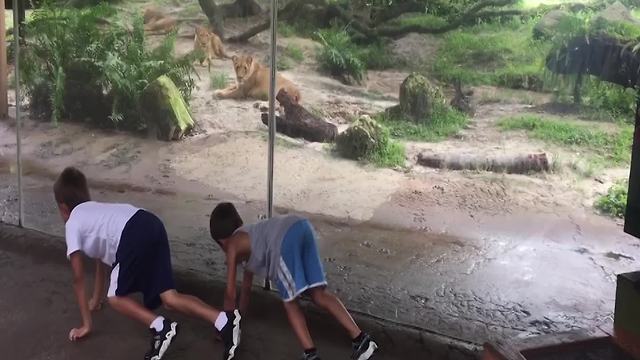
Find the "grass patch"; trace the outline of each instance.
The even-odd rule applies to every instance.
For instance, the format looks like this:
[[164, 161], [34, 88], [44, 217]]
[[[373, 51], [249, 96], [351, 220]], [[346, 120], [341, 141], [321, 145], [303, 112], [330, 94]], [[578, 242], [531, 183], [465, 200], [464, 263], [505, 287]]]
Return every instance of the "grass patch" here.
[[552, 45], [548, 43], [533, 40], [531, 34], [535, 22], [515, 20], [504, 24], [482, 24], [472, 27], [452, 32], [445, 36], [443, 45], [438, 53], [433, 66], [433, 73], [441, 80], [449, 82], [455, 79], [461, 79], [463, 83], [478, 85], [492, 85], [518, 89], [541, 90], [545, 58]]
[[296, 62], [300, 63], [300, 62], [304, 61], [304, 54], [303, 50], [299, 47], [295, 45], [291, 44], [289, 44], [285, 49], [285, 54], [290, 58]]
[[441, 17], [431, 14], [420, 14], [416, 15], [411, 15], [398, 18], [393, 20], [388, 23], [395, 26], [407, 27], [410, 26], [418, 26], [435, 29], [443, 27], [448, 24], [447, 20]]
[[573, 149], [579, 151], [588, 152], [593, 160], [600, 162], [604, 165], [624, 165], [629, 164], [631, 156], [631, 149], [633, 138], [633, 126], [623, 124], [617, 132], [609, 132], [590, 126], [575, 124], [559, 120], [547, 119], [536, 116], [520, 116], [501, 120], [497, 125], [504, 131], [525, 130], [530, 137]]
[[382, 167], [402, 167], [405, 163], [406, 153], [404, 145], [402, 143], [389, 139], [384, 145], [376, 149], [370, 156], [368, 160], [377, 166]]
[[293, 68], [293, 64], [290, 58], [282, 56], [278, 57], [276, 66], [279, 72], [280, 71], [284, 71], [289, 70]]
[[607, 193], [596, 200], [594, 207], [604, 214], [620, 218], [624, 218], [626, 209], [628, 192], [628, 182], [620, 182], [613, 185], [608, 189]]
[[226, 74], [218, 72], [214, 72], [210, 74], [210, 87], [215, 90], [220, 89], [226, 88], [226, 87], [228, 83], [228, 78]]
[[408, 119], [399, 119], [386, 112], [379, 114], [375, 119], [388, 128], [392, 137], [402, 139], [413, 141], [421, 141], [434, 142], [443, 140], [456, 134], [468, 123], [468, 118], [463, 114], [459, 112], [443, 106], [442, 109], [436, 111], [432, 121], [420, 124]]
[[392, 139], [388, 129], [374, 120], [368, 117], [363, 117], [358, 119], [344, 132], [337, 137], [335, 144], [335, 150], [344, 158], [372, 163], [380, 167], [401, 167], [405, 165], [406, 154], [404, 145]]

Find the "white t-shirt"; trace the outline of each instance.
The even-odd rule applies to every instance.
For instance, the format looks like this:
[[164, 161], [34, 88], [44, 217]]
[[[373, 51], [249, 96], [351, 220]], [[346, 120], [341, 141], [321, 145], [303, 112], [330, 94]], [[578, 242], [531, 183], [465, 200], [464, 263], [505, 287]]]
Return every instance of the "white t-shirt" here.
[[73, 209], [65, 226], [65, 233], [67, 248], [67, 257], [77, 251], [81, 251], [91, 258], [99, 259], [108, 266], [112, 266], [115, 261], [116, 253], [124, 227], [134, 214], [140, 209], [128, 204], [102, 203], [90, 201], [78, 205]]

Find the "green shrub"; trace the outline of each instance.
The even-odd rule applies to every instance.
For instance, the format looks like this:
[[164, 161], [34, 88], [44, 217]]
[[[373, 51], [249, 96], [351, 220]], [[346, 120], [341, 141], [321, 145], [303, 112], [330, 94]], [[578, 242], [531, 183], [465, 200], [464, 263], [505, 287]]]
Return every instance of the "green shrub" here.
[[222, 73], [215, 72], [210, 74], [210, 85], [213, 90], [222, 89], [226, 87], [228, 82], [228, 78], [226, 74]]
[[405, 161], [405, 149], [403, 145], [391, 139], [389, 130], [372, 119], [368, 117], [362, 117], [354, 122], [344, 133], [340, 134], [336, 140], [336, 150], [344, 157], [350, 159], [370, 162], [382, 167], [388, 167], [403, 166]]
[[439, 104], [434, 110], [431, 120], [427, 122], [417, 123], [409, 119], [395, 118], [396, 115], [389, 112], [384, 112], [377, 115], [375, 119], [388, 128], [392, 137], [414, 141], [427, 141], [429, 142], [440, 141], [456, 134], [468, 123], [468, 118], [462, 113], [452, 109], [444, 104]]
[[174, 55], [175, 33], [166, 37], [159, 46], [151, 50], [145, 48], [143, 22], [141, 17], [136, 18], [131, 29], [112, 21], [105, 25], [103, 19], [113, 17], [116, 11], [105, 4], [96, 7], [81, 9], [56, 8], [47, 6], [35, 11], [27, 25], [32, 37], [30, 46], [25, 50], [21, 69], [22, 79], [33, 107], [42, 115], [49, 117], [54, 122], [64, 119], [85, 120], [97, 125], [140, 131], [146, 127], [140, 116], [140, 97], [145, 87], [160, 76], [165, 75], [172, 79], [187, 101], [195, 85], [192, 75], [194, 71], [191, 57], [176, 59]]
[[285, 54], [293, 60], [299, 63], [303, 61], [304, 61], [304, 54], [303, 50], [299, 47], [295, 45], [291, 44], [289, 44], [285, 49]]
[[624, 218], [626, 209], [628, 192], [628, 182], [622, 182], [613, 185], [608, 189], [607, 194], [602, 196], [596, 200], [594, 206], [603, 213], [615, 217]]
[[381, 41], [359, 47], [359, 58], [364, 62], [367, 69], [372, 70], [386, 70], [397, 65], [398, 61], [391, 51], [388, 45]]
[[363, 80], [366, 70], [365, 64], [360, 57], [360, 52], [357, 46], [353, 44], [349, 35], [345, 30], [329, 29], [317, 31], [316, 36], [321, 44], [321, 48], [318, 54], [318, 59], [321, 69], [348, 82], [354, 81], [359, 83]]
[[631, 89], [626, 89], [620, 86], [613, 84], [604, 82], [594, 78], [592, 78], [583, 89], [585, 104], [596, 110], [604, 112], [614, 119], [624, 119], [629, 122], [633, 122], [635, 113], [636, 101], [637, 95], [635, 90]]

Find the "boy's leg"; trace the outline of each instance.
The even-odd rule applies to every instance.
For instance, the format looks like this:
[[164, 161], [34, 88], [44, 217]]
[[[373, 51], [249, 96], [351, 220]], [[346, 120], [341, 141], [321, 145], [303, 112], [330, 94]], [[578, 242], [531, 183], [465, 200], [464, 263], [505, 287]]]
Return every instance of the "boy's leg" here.
[[315, 348], [315, 347], [308, 329], [305, 317], [299, 305], [296, 300], [292, 300], [294, 301], [284, 302], [284, 307], [286, 311], [290, 324], [292, 327], [296, 336], [304, 349], [307, 350]]
[[360, 335], [361, 331], [341, 301], [323, 286], [324, 287], [316, 287], [309, 290], [313, 301], [315, 304], [329, 312], [347, 331], [351, 339], [354, 339]]
[[109, 303], [112, 308], [118, 312], [126, 316], [144, 324], [149, 327], [153, 321], [157, 318], [157, 315], [152, 312], [134, 300], [128, 297], [124, 296], [114, 296], [108, 298]]
[[200, 318], [212, 324], [216, 322], [220, 314], [220, 311], [208, 305], [198, 298], [194, 296], [182, 294], [174, 290], [168, 290], [159, 295], [161, 296], [162, 302], [168, 309], [177, 311], [191, 316]]

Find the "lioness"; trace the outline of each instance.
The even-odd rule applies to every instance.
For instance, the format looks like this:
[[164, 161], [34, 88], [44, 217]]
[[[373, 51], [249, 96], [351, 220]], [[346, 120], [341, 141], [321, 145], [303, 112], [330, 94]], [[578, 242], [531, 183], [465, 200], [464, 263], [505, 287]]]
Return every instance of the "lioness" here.
[[[261, 100], [268, 100], [270, 73], [269, 68], [259, 62], [250, 55], [232, 56], [237, 79], [237, 84], [221, 90], [216, 90], [215, 95], [220, 98], [231, 98], [238, 99], [251, 98]], [[296, 103], [300, 103], [301, 97], [300, 90], [289, 80], [278, 74], [276, 80], [276, 95], [283, 87]]]
[[216, 57], [219, 58], [231, 58], [225, 52], [222, 41], [218, 35], [210, 31], [206, 28], [202, 26], [198, 26], [195, 28], [194, 47], [194, 52], [199, 50], [204, 53], [204, 57], [200, 59], [200, 65], [203, 65], [205, 60], [207, 61], [209, 70], [210, 70], [212, 59]]
[[156, 34], [166, 34], [170, 32], [176, 28], [178, 22], [176, 18], [165, 14], [156, 7], [151, 6], [146, 8], [143, 15], [144, 21], [144, 30], [151, 33]]

